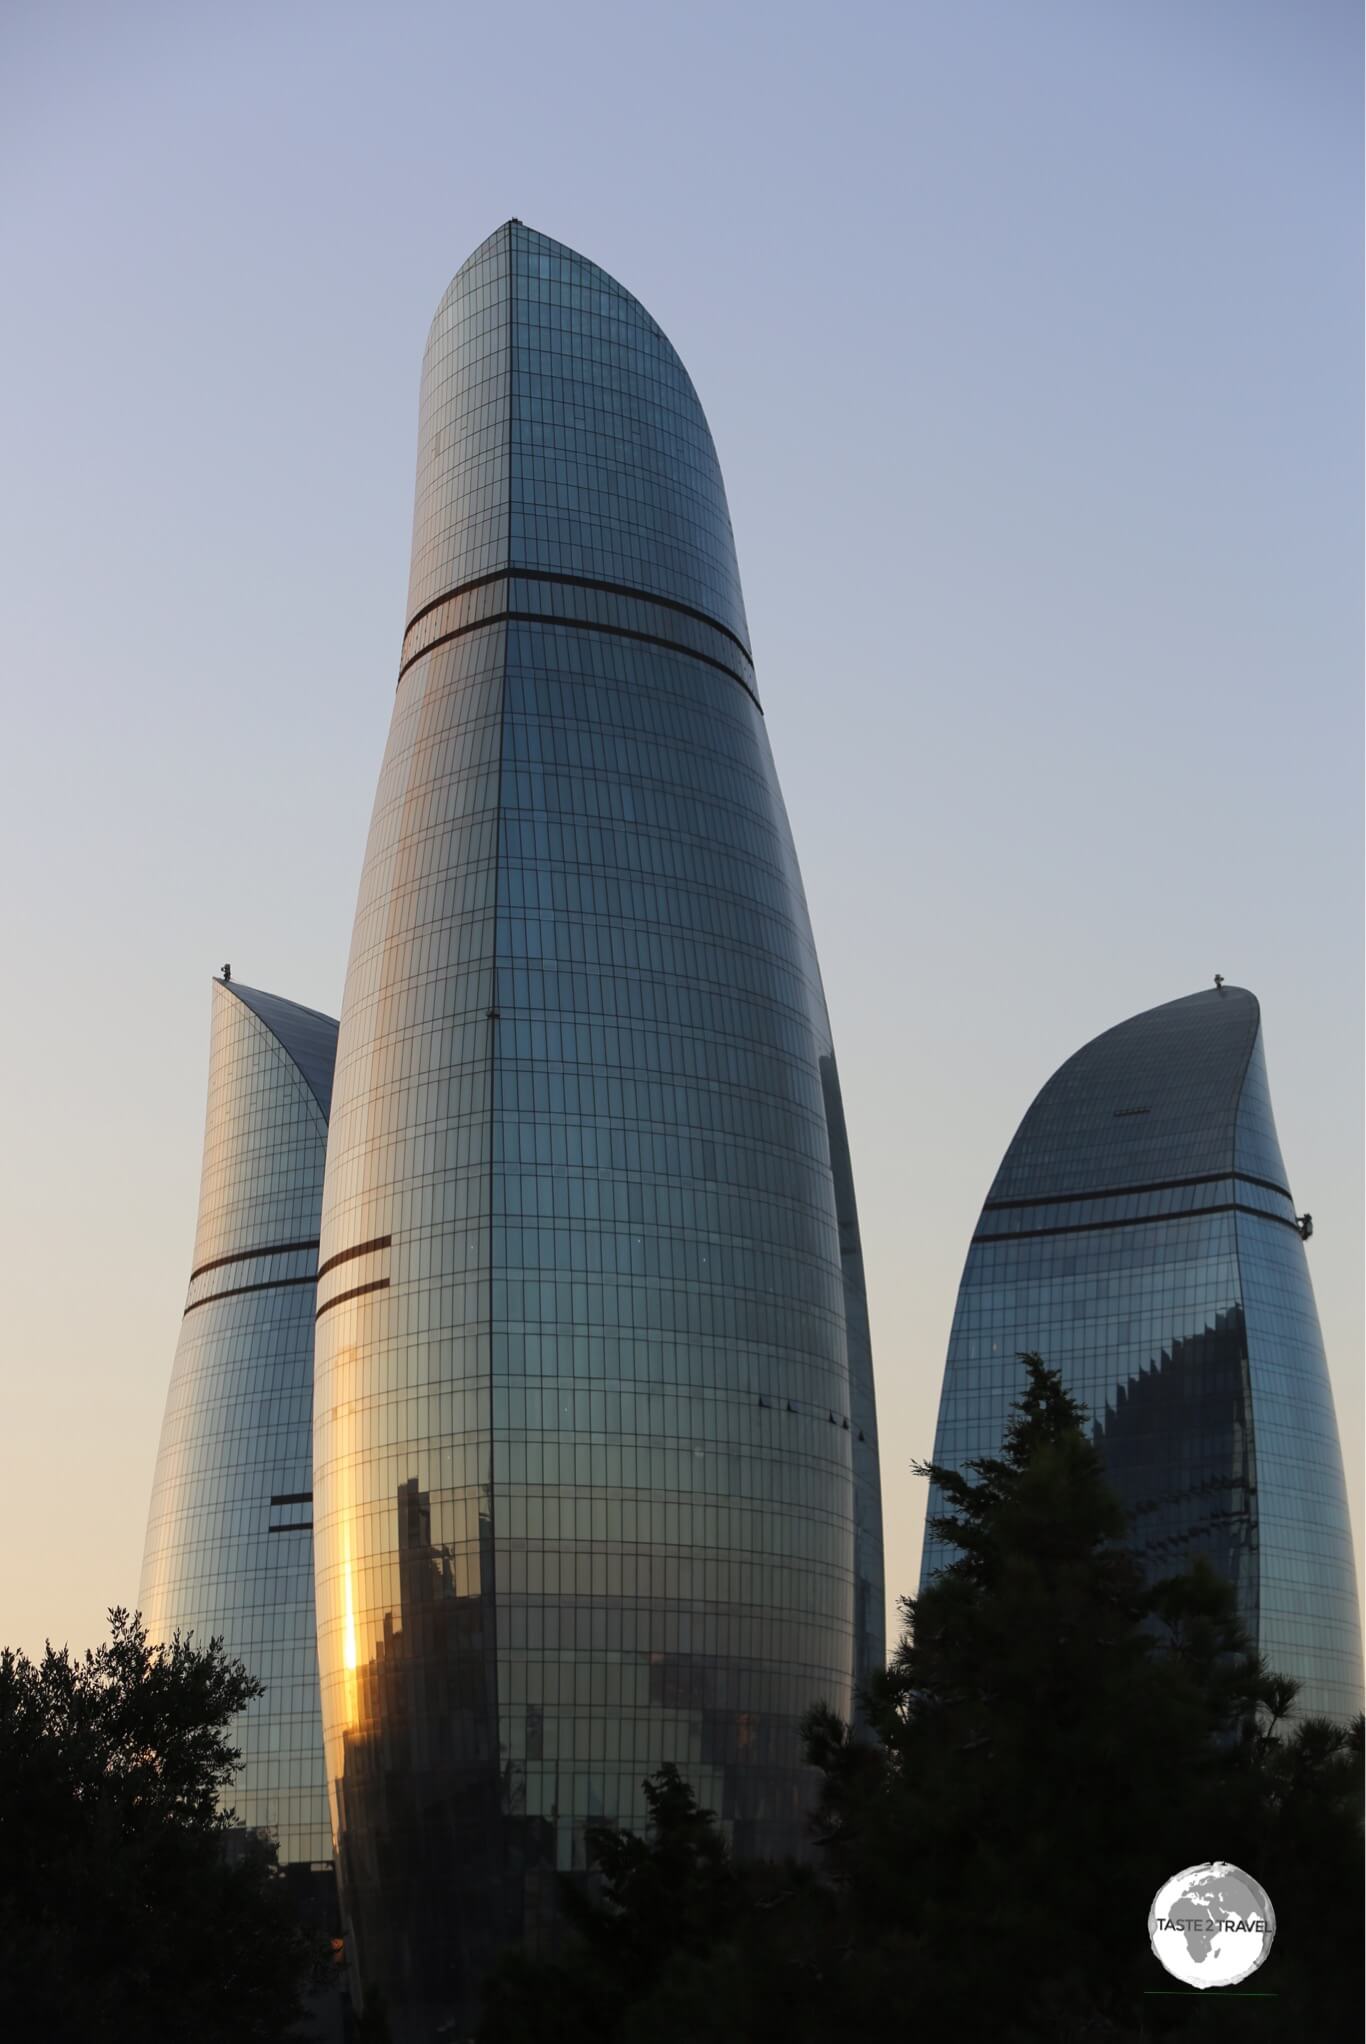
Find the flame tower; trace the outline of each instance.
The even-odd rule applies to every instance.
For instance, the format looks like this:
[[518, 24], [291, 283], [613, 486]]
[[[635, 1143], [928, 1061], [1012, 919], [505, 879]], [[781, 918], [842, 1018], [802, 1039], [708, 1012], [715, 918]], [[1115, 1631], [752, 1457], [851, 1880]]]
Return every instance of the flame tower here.
[[510, 221], [461, 268], [437, 311], [424, 360], [411, 586], [395, 704], [365, 859], [341, 1021], [319, 1262], [314, 1467], [319, 1654], [338, 1864], [355, 1978], [380, 1991], [405, 2044], [466, 2015], [489, 1952], [550, 1922], [556, 1870], [581, 1868], [587, 1823], [642, 1823], [641, 1777], [677, 1761], [745, 1855], [800, 1850], [809, 1792], [798, 1723], [817, 1698], [849, 1712], [856, 1676], [882, 1658], [882, 1560], [873, 1388], [857, 1216], [829, 1025], [795, 856], [764, 729], [721, 474], [697, 395], [662, 330], [617, 282], [578, 254]]
[[301, 1903], [326, 1921], [333, 1891], [314, 1624], [311, 1483], [311, 1398], [316, 1272], [324, 1158], [337, 1026], [329, 1017], [256, 989], [217, 981], [213, 985], [208, 1102], [194, 1261], [164, 1415], [146, 1536], [139, 1602], [151, 1638], [193, 1629], [202, 1647], [214, 1633], [266, 1684], [266, 1695], [240, 1715], [232, 1736], [243, 1752], [244, 1768], [227, 1796], [241, 1825], [270, 1832]]
[[[1000, 1165], [968, 1252], [949, 1341], [934, 1460], [954, 1468], [997, 1451], [1022, 1380], [1017, 1355], [1037, 1349], [1088, 1407], [1108, 1476], [1131, 1514], [1131, 1543], [1153, 1578], [1177, 1572], [1201, 1553], [1235, 1586], [1241, 1620], [1274, 1670], [1302, 1682], [1297, 1710], [1350, 1718], [1361, 1708], [1361, 1649], [1354, 1561], [1338, 1431], [1305, 1250], [1272, 1115], [1258, 1001], [1248, 990], [1225, 985], [1148, 1010], [1095, 1038], [1056, 1071], [1029, 1109]], [[922, 1581], [953, 1557], [927, 1525]], [[929, 1517], [944, 1508], [932, 1491]]]

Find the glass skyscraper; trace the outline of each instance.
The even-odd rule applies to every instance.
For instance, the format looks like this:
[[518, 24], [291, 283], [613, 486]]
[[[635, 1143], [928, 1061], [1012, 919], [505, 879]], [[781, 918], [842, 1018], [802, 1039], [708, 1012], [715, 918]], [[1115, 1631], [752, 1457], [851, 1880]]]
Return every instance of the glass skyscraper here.
[[[1338, 1434], [1306, 1256], [1272, 1117], [1256, 998], [1223, 985], [1150, 1010], [1101, 1035], [1064, 1064], [1034, 1101], [997, 1172], [969, 1250], [951, 1332], [934, 1459], [954, 1468], [997, 1450], [1023, 1380], [1018, 1353], [1037, 1350], [1087, 1405], [1109, 1476], [1130, 1512], [1134, 1544], [1152, 1577], [1176, 1572], [1201, 1552], [1235, 1585], [1243, 1621], [1271, 1666], [1303, 1683], [1297, 1709], [1348, 1718], [1361, 1707], [1361, 1650], [1355, 1572]], [[928, 1531], [922, 1581], [953, 1557]]]
[[380, 1991], [404, 2044], [466, 2017], [490, 1952], [551, 1924], [557, 1870], [583, 1869], [586, 1824], [643, 1825], [642, 1776], [675, 1760], [745, 1855], [801, 1849], [809, 1791], [798, 1725], [816, 1699], [849, 1713], [856, 1676], [882, 1659], [881, 1537], [873, 1390], [857, 1217], [830, 1031], [795, 857], [764, 729], [721, 474], [702, 409], [675, 351], [642, 306], [592, 262], [512, 221], [462, 267], [438, 309], [424, 360], [411, 588], [393, 717], [366, 854], [342, 1014], [319, 1261], [314, 1458], [318, 1618], [328, 1768], [353, 1978]]
[[147, 1530], [139, 1604], [153, 1640], [193, 1629], [203, 1646], [215, 1633], [267, 1688], [232, 1727], [244, 1765], [228, 1797], [240, 1825], [271, 1833], [302, 1905], [323, 1915], [332, 1881], [314, 1621], [311, 1488], [311, 1392], [317, 1253], [324, 1157], [337, 1024], [314, 1011], [234, 982], [213, 984], [209, 1086], [197, 1234], [188, 1293], [165, 1409]]

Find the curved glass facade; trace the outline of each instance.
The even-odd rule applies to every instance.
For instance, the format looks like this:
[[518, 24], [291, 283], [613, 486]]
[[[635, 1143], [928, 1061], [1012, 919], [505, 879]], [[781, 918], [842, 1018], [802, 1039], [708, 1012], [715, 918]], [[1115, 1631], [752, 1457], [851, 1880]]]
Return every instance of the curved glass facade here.
[[[1361, 1707], [1361, 1647], [1354, 1563], [1338, 1433], [1307, 1263], [1270, 1109], [1257, 1000], [1228, 985], [1155, 1008], [1098, 1037], [1064, 1065], [1034, 1101], [1005, 1157], [981, 1214], [959, 1289], [942, 1395], [934, 1460], [955, 1467], [997, 1449], [1021, 1382], [1018, 1353], [1037, 1349], [1089, 1408], [1108, 1472], [1132, 1515], [1133, 1539], [1152, 1575], [1174, 1572], [1200, 1551], [1235, 1584], [1244, 1621], [1271, 1667], [1302, 1682], [1298, 1710], [1349, 1717]], [[927, 1529], [922, 1581], [952, 1557]]]
[[381, 1989], [400, 2037], [424, 2040], [467, 2012], [490, 1951], [552, 1923], [555, 1870], [582, 1868], [586, 1823], [643, 1823], [642, 1777], [676, 1760], [746, 1855], [801, 1849], [809, 1794], [798, 1724], [817, 1698], [849, 1712], [855, 1675], [882, 1658], [881, 1546], [873, 1395], [857, 1219], [831, 1041], [800, 879], [758, 703], [724, 491], [708, 427], [685, 371], [660, 329], [618, 283], [579, 256], [512, 221], [474, 253], [440, 305], [424, 359], [412, 586], [394, 715], [365, 860], [343, 1010], [322, 1222], [314, 1450], [319, 1644], [338, 1860], [354, 1978]]
[[325, 1146], [337, 1024], [321, 1014], [236, 983], [213, 983], [209, 1087], [199, 1212], [192, 1273], [164, 1416], [148, 1523], [139, 1604], [152, 1639], [192, 1629], [203, 1643], [216, 1633], [267, 1687], [232, 1728], [244, 1764], [229, 1797], [241, 1825], [273, 1834], [285, 1868], [319, 1869], [330, 1883], [331, 1846], [323, 1768], [312, 1576], [311, 1390], [317, 1254]]

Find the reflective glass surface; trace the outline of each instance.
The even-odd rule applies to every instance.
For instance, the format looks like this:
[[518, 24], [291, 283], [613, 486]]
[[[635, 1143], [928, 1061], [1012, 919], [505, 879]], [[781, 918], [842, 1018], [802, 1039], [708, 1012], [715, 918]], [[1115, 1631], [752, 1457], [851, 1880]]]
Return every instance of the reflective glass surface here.
[[202, 1645], [216, 1633], [267, 1687], [232, 1728], [245, 1763], [228, 1798], [240, 1824], [272, 1833], [285, 1865], [327, 1867], [331, 1859], [314, 1627], [311, 1483], [311, 1385], [318, 1235], [336, 1023], [315, 1012], [249, 988], [215, 981], [203, 1169], [193, 1269], [165, 1411], [150, 1509], [139, 1602], [152, 1639], [193, 1629]]
[[[1361, 1706], [1361, 1658], [1355, 1575], [1341, 1456], [1317, 1315], [1270, 1107], [1257, 1001], [1245, 990], [1226, 987], [1165, 1005], [1106, 1033], [1065, 1064], [1032, 1105], [1000, 1168], [978, 1225], [957, 1297], [934, 1458], [953, 1467], [996, 1450], [1021, 1382], [1017, 1353], [1039, 1350], [1088, 1406], [1110, 1477], [1132, 1513], [1133, 1539], [1152, 1575], [1173, 1572], [1201, 1551], [1235, 1584], [1244, 1621], [1272, 1666], [1304, 1684], [1298, 1708], [1349, 1717]], [[922, 1580], [951, 1557], [928, 1531]]]
[[755, 690], [724, 493], [707, 425], [684, 369], [654, 322], [611, 278], [569, 251], [512, 222], [470, 259], [438, 310], [424, 369], [412, 593], [395, 711], [372, 822], [343, 1009], [322, 1232], [315, 1447], [319, 1637], [334, 1818], [354, 1977], [381, 1990], [405, 2041], [468, 2017], [476, 1980], [498, 1942], [551, 1934], [557, 1871], [583, 1869], [586, 1823], [643, 1823], [642, 1777], [677, 1761], [743, 1854], [802, 1850], [811, 1791], [798, 1725], [816, 1699], [848, 1712], [855, 1675], [882, 1659], [881, 1541], [872, 1378], [856, 1209], [830, 1035], [798, 871]]

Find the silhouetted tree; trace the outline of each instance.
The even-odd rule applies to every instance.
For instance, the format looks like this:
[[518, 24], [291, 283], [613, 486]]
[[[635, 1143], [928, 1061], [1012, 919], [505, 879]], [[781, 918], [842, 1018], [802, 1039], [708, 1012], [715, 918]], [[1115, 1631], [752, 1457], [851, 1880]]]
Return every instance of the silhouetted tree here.
[[[845, 1983], [870, 2012], [901, 1982], [931, 2032], [967, 2022], [1001, 2041], [1183, 2034], [1191, 2011], [1150, 1994], [1170, 1983], [1149, 1951], [1143, 1922], [1153, 1894], [1167, 1876], [1199, 1860], [1231, 1858], [1264, 1883], [1277, 1910], [1281, 1936], [1256, 1985], [1277, 1997], [1259, 2015], [1259, 2036], [1342, 2035], [1357, 1995], [1352, 1908], [1359, 1888], [1349, 1795], [1360, 1738], [1316, 1718], [1285, 1730], [1296, 1684], [1266, 1671], [1237, 1620], [1232, 1590], [1200, 1561], [1183, 1574], [1149, 1586], [1122, 1544], [1127, 1526], [1076, 1404], [1055, 1372], [1034, 1355], [1022, 1357], [1027, 1382], [999, 1455], [974, 1461], [964, 1473], [922, 1464], [947, 1507], [932, 1523], [956, 1558], [902, 1607], [907, 1627], [887, 1671], [869, 1686], [869, 1744], [823, 1711], [810, 1719], [811, 1754], [826, 1776], [820, 1818], [828, 1867], [842, 1896]], [[1297, 1929], [1312, 1898], [1338, 1928], [1307, 1943]]]
[[300, 2011], [300, 1994], [322, 1958], [298, 1928], [270, 1843], [232, 1825], [218, 1805], [240, 1762], [226, 1728], [263, 1687], [213, 1639], [203, 1650], [178, 1634], [169, 1645], [152, 1646], [137, 1616], [113, 1609], [108, 1642], [80, 1657], [49, 1645], [38, 1663], [9, 1648], [0, 1653], [0, 2005], [6, 2033], [17, 2038], [109, 2044], [152, 2038], [245, 2044], [286, 2037]]
[[752, 1906], [750, 1887], [735, 1870], [712, 1812], [703, 1809], [675, 1766], [667, 1764], [643, 1784], [649, 1814], [644, 1838], [603, 1826], [589, 1827], [585, 1837], [590, 1863], [598, 1875], [594, 1893], [568, 1876], [560, 1882], [563, 1912], [573, 1935], [561, 1957], [546, 1961], [515, 1953], [505, 1956], [486, 1985], [481, 2044], [610, 2044], [648, 2034], [658, 2044], [731, 2035], [708, 2026], [718, 1998], [714, 1970]]
[[809, 1755], [822, 1773], [816, 1869], [731, 1867], [715, 1824], [672, 1769], [653, 1779], [646, 1839], [595, 1831], [590, 1848], [604, 1875], [601, 1899], [565, 1895], [577, 1942], [554, 1964], [505, 1959], [490, 1985], [482, 2044], [822, 2044], [845, 2035], [989, 2036], [997, 2044], [1061, 2044], [1209, 2034], [1210, 2011], [1156, 1991], [1175, 1986], [1147, 1949], [1146, 1912], [1160, 1883], [1187, 1864], [1227, 1857], [1264, 1882], [1278, 1915], [1278, 1942], [1253, 1984], [1268, 1995], [1239, 2033], [1269, 2039], [1357, 2037], [1359, 2024], [1361, 1730], [1291, 1716], [1296, 1684], [1267, 1672], [1238, 1623], [1232, 1590], [1203, 1563], [1153, 1586], [1125, 1548], [1126, 1514], [1108, 1486], [1081, 1407], [1037, 1356], [1025, 1356], [1025, 1386], [1000, 1451], [958, 1472], [923, 1464], [945, 1506], [933, 1524], [955, 1557], [916, 1597], [901, 1601], [906, 1627], [888, 1669], [868, 1686], [866, 1736], [819, 1708], [808, 1719]]

